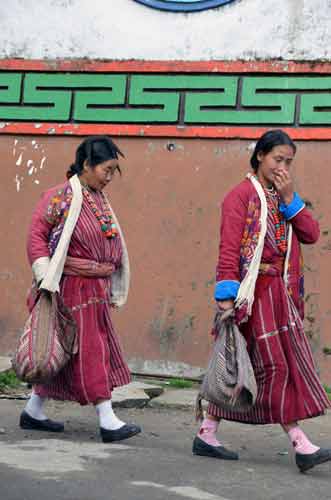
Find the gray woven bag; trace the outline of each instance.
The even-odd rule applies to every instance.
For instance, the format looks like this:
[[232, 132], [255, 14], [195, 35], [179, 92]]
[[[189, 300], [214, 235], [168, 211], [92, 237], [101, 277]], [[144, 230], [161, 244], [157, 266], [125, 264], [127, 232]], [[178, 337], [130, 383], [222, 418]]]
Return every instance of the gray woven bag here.
[[251, 408], [255, 402], [257, 394], [257, 387], [253, 369], [247, 350], [246, 341], [240, 332], [235, 322], [233, 308], [222, 313], [218, 311], [215, 316], [214, 325], [215, 342], [213, 351], [196, 402], [196, 415], [197, 419], [203, 419], [202, 400], [206, 400], [213, 403], [223, 409], [241, 412], [245, 412]]

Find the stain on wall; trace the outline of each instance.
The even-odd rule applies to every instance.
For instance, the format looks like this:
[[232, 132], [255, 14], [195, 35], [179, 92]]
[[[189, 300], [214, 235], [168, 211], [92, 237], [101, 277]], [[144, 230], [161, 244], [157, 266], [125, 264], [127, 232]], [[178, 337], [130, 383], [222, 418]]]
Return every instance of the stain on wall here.
[[[207, 361], [211, 340], [210, 334], [214, 311], [213, 291], [219, 232], [219, 203], [229, 189], [241, 180], [248, 169], [249, 158], [255, 143], [243, 140], [120, 138], [116, 139], [127, 158], [122, 161], [123, 176], [115, 178], [108, 192], [126, 236], [132, 268], [132, 281], [128, 304], [113, 316], [125, 351], [133, 368], [151, 371], [167, 371], [173, 374], [199, 374]], [[43, 190], [64, 181], [66, 169], [71, 162], [80, 139], [71, 137], [27, 136], [0, 136], [0, 149], [2, 169], [1, 208], [0, 228], [2, 236], [0, 274], [0, 353], [7, 354], [12, 352], [26, 316], [25, 300], [31, 277], [25, 250], [26, 234], [33, 208]], [[329, 207], [331, 192], [330, 173], [327, 167], [331, 153], [331, 142], [298, 142], [298, 152], [293, 168], [297, 189], [303, 197], [311, 202], [314, 214], [320, 220], [321, 236], [317, 245], [304, 248], [306, 271], [306, 327], [324, 380], [330, 384], [331, 344], [330, 324], [331, 310], [329, 298], [331, 243], [331, 213]]]

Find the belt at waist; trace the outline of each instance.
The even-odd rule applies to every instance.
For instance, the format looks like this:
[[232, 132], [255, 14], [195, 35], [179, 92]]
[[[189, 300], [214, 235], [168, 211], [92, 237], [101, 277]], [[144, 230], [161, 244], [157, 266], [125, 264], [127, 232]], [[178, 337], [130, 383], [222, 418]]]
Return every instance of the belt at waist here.
[[63, 271], [63, 274], [71, 276], [80, 276], [84, 277], [97, 278], [110, 277], [113, 272], [114, 272], [115, 268], [114, 264], [108, 263], [99, 263], [92, 260], [73, 257], [68, 256], [66, 259]]
[[282, 276], [284, 271], [284, 262], [285, 262], [284, 258], [281, 258], [271, 263], [264, 263], [262, 262], [259, 267], [259, 274], [263, 275], [278, 276]]

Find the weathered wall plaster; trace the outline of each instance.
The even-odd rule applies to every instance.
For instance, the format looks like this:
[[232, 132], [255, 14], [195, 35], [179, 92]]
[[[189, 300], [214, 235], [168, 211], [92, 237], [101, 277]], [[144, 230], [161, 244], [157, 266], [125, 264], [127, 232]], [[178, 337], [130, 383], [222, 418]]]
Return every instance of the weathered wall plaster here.
[[[211, 331], [215, 308], [213, 293], [219, 238], [219, 202], [230, 189], [245, 177], [254, 145], [253, 141], [233, 140], [142, 138], [121, 138], [115, 140], [126, 156], [121, 162], [123, 177], [116, 176], [108, 189], [111, 202], [119, 218], [128, 246], [132, 275], [128, 305], [113, 315], [114, 323], [130, 366], [136, 371], [181, 376], [199, 376], [206, 365], [212, 342]], [[26, 293], [31, 281], [31, 271], [27, 261], [25, 242], [33, 208], [43, 191], [64, 181], [67, 168], [74, 158], [75, 150], [81, 140], [79, 137], [21, 136], [0, 135], [0, 155], [2, 163], [2, 191], [0, 199], [0, 233], [6, 237], [0, 249], [0, 353], [4, 355], [12, 353], [27, 316]], [[328, 167], [331, 154], [331, 142], [297, 142], [298, 150], [293, 168], [296, 189], [312, 207], [314, 216], [320, 221], [321, 235], [317, 245], [304, 245], [306, 289], [305, 307], [306, 313], [306, 332], [312, 344], [317, 362], [324, 382], [331, 386], [331, 343], [330, 326], [331, 310], [329, 289], [331, 280], [331, 213], [329, 208], [331, 195], [331, 176]]]
[[3, 1], [0, 6], [1, 29], [0, 34], [0, 57], [51, 58], [155, 59], [164, 60], [175, 59], [192, 60], [271, 59], [316, 60], [331, 59], [331, 0], [238, 0], [226, 6], [203, 12], [189, 14], [162, 12], [147, 7], [130, 0], [48, 0], [39, 1], [13, 0], [9, 3]]

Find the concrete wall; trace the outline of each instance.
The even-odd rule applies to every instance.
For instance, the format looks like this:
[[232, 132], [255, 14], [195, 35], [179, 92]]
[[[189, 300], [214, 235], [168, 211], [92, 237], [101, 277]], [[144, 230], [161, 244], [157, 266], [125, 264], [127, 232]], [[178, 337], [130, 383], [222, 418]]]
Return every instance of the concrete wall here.
[[[224, 140], [119, 138], [117, 142], [128, 157], [122, 162], [123, 178], [117, 178], [108, 191], [126, 236], [132, 267], [132, 284], [127, 307], [114, 315], [119, 334], [132, 367], [136, 370], [176, 374], [197, 375], [206, 364], [211, 339], [209, 335], [214, 311], [213, 291], [219, 232], [219, 202], [227, 191], [245, 175], [253, 145], [252, 141]], [[31, 275], [25, 254], [26, 233], [32, 210], [41, 192], [45, 189], [62, 181], [67, 167], [72, 160], [79, 138], [33, 137], [0, 136], [0, 154], [2, 165], [2, 192], [0, 202], [2, 244], [0, 248], [0, 353], [11, 353], [26, 316], [25, 298]], [[306, 327], [325, 381], [331, 384], [330, 357], [323, 353], [324, 347], [331, 347], [330, 327], [331, 309], [329, 298], [331, 241], [331, 216], [329, 205], [331, 194], [331, 176], [327, 167], [331, 153], [331, 143], [299, 142], [297, 158], [293, 167], [297, 188], [301, 195], [312, 203], [314, 214], [320, 221], [322, 234], [318, 244], [305, 248], [306, 268]]]
[[152, 9], [130, 0], [23, 0], [11, 0], [0, 4], [0, 57], [47, 58], [72, 58], [192, 60], [270, 59], [315, 60], [329, 59], [331, 55], [331, 0], [236, 0], [228, 5], [203, 12], [188, 14], [162, 12]]

